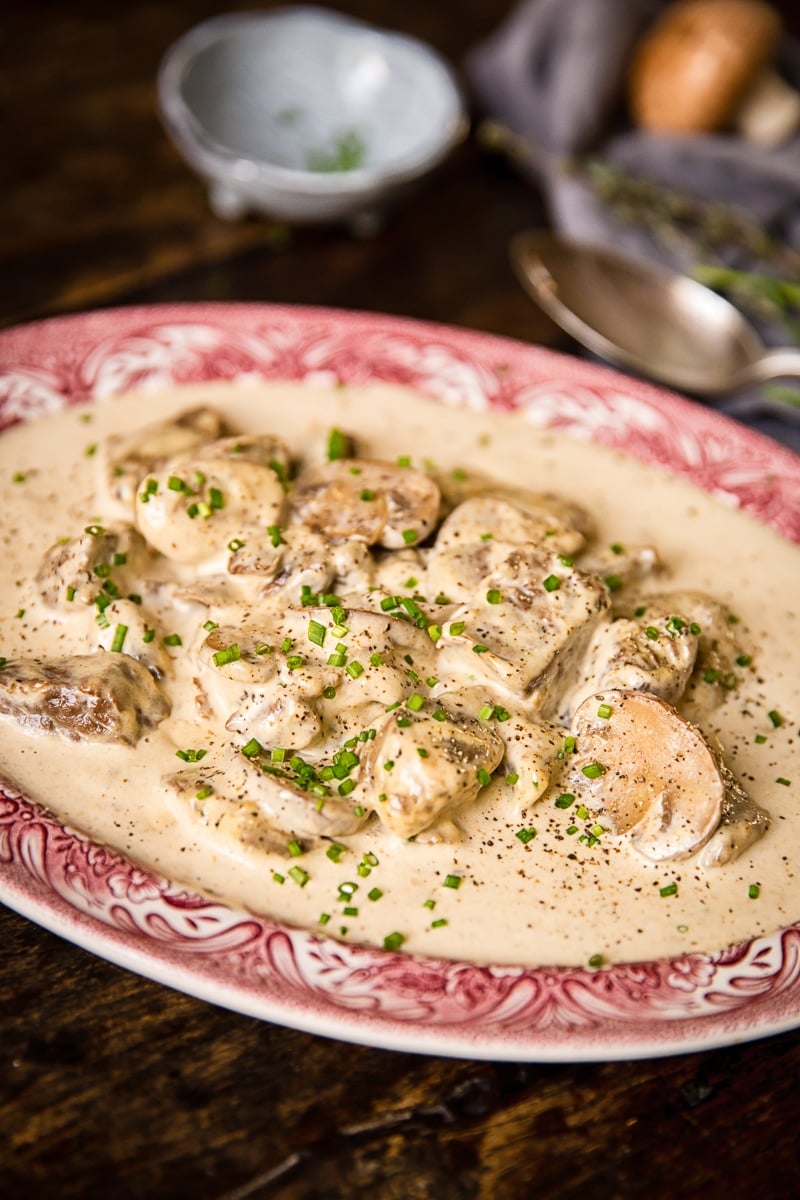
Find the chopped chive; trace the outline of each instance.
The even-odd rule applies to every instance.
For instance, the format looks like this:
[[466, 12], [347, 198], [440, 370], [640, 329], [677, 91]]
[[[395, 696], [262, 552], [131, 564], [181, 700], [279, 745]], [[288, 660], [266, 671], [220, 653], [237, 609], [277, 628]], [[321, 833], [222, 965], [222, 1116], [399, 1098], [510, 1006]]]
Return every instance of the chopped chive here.
[[286, 660], [286, 667], [291, 672], [303, 666], [304, 660], [301, 655], [289, 655]]
[[370, 502], [375, 500], [376, 494], [373, 490], [365, 488], [361, 490], [360, 495], [360, 499], [365, 502]]
[[154, 640], [155, 636], [155, 630], [150, 628], [146, 628], [142, 636], [142, 641], [146, 644], [148, 644]]
[[716, 669], [707, 669], [703, 675], [703, 680], [708, 683], [711, 684], [718, 682], [720, 678], [720, 671]]
[[298, 857], [304, 854], [304, 849], [297, 840], [293, 839], [287, 843], [287, 849], [290, 855], [294, 857]]
[[621, 589], [623, 585], [623, 582], [620, 576], [615, 574], [610, 574], [605, 577], [605, 583], [611, 592], [615, 592]]
[[281, 885], [285, 882], [285, 876], [277, 871], [273, 871], [272, 876], [273, 881]]
[[178, 749], [175, 754], [183, 761], [190, 763], [195, 763], [200, 761], [207, 755], [207, 750], [203, 749]]
[[465, 621], [456, 621], [450, 623], [448, 631], [450, 636], [459, 636], [464, 632], [465, 626]]
[[678, 890], [677, 883], [673, 882], [659, 889], [659, 893], [661, 897], [666, 897], [676, 895]]
[[491, 774], [484, 768], [479, 768], [476, 772], [476, 776], [480, 787], [487, 787], [491, 781]]
[[433, 642], [438, 641], [443, 635], [443, 630], [441, 625], [432, 622], [427, 627], [427, 631], [428, 635]]
[[405, 544], [410, 545], [414, 544], [418, 539], [418, 535], [416, 531], [412, 529], [407, 529], [402, 532], [402, 537]]
[[195, 799], [200, 800], [207, 798], [213, 793], [213, 787], [210, 785], [203, 785], [195, 794]]
[[327, 631], [325, 626], [321, 623], [313, 619], [309, 621], [307, 636], [310, 642], [319, 646], [323, 646]]
[[296, 865], [289, 869], [288, 874], [301, 888], [305, 887], [310, 877], [306, 871], [298, 865]]
[[582, 769], [582, 774], [591, 780], [599, 777], [606, 773], [607, 768], [599, 763], [595, 762], [586, 765]]
[[527, 844], [536, 837], [537, 831], [533, 828], [522, 828], [516, 832], [515, 836], [524, 844]]
[[251, 738], [246, 745], [241, 748], [241, 752], [245, 757], [252, 758], [257, 756], [262, 751], [262, 747], [258, 740], [254, 738]]
[[212, 620], [208, 620], [203, 624], [203, 629], [208, 632], [212, 631], [218, 627], [218, 623]]
[[264, 656], [272, 653], [272, 649], [271, 645], [265, 642], [259, 642], [255, 645], [254, 650], [255, 654], [259, 656]]
[[227, 545], [227, 549], [233, 553], [243, 548], [245, 544], [243, 540], [239, 538], [232, 538]]
[[780, 713], [776, 710], [770, 710], [767, 715], [774, 728], [781, 727], [784, 723], [784, 719]]
[[233, 643], [214, 653], [212, 657], [212, 661], [217, 668], [239, 660], [240, 658], [240, 649], [238, 643]]
[[391, 951], [398, 950], [404, 943], [406, 939], [402, 933], [398, 932], [393, 932], [385, 937], [383, 943], [385, 949]]
[[494, 711], [494, 706], [490, 704], [484, 704], [478, 712], [478, 718], [485, 721], [490, 719], [493, 715]]
[[554, 574], [551, 574], [543, 580], [543, 588], [548, 592], [552, 592], [558, 590], [561, 585], [561, 579]]
[[462, 882], [462, 877], [454, 874], [448, 874], [443, 881], [443, 886], [457, 891], [460, 887]]
[[419, 712], [424, 707], [425, 701], [424, 697], [418, 693], [414, 693], [406, 700], [406, 707], [415, 712]]
[[73, 586], [68, 586], [66, 589], [66, 597], [69, 602], [73, 601], [76, 593], [76, 588]]
[[735, 663], [741, 667], [745, 667], [751, 665], [752, 661], [752, 656], [744, 654], [737, 656]]
[[335, 461], [348, 457], [350, 445], [350, 440], [346, 434], [337, 428], [332, 428], [329, 434], [327, 446], [327, 454], [329, 461]]
[[281, 526], [277, 525], [271, 525], [267, 527], [267, 533], [269, 534], [272, 546], [276, 548], [284, 543]]
[[555, 799], [554, 806], [560, 809], [568, 809], [574, 802], [575, 798], [573, 794], [564, 793]]
[[84, 532], [92, 536], [102, 536], [106, 531], [102, 525], [96, 524], [93, 524], [86, 526]]
[[607, 719], [612, 715], [612, 707], [605, 703], [601, 703], [598, 708], [597, 713], [598, 718]]
[[593, 969], [598, 969], [603, 965], [604, 961], [603, 955], [595, 954], [588, 959], [588, 966]]
[[439, 928], [448, 924], [447, 918], [438, 918], [431, 923], [431, 929]]
[[336, 687], [329, 685], [323, 689], [323, 695], [325, 699], [331, 700], [336, 697]]
[[486, 599], [489, 604], [496, 605], [500, 604], [503, 599], [502, 593], [497, 588], [492, 588], [487, 591], [486, 595]]
[[123, 624], [117, 624], [111, 645], [111, 652], [122, 652], [125, 640], [128, 630], [128, 626]]
[[752, 900], [757, 899], [760, 895], [760, 884], [754, 883], [749, 885], [748, 890], [748, 897]]
[[778, 784], [784, 786], [791, 786], [791, 781], [784, 777], [777, 777], [775, 781]]
[[509, 786], [514, 786], [518, 783], [519, 779], [519, 775], [515, 772], [511, 772], [506, 775], [505, 779], [505, 783]]
[[353, 679], [359, 678], [364, 672], [363, 666], [357, 661], [350, 662], [345, 669], [347, 674]]
[[754, 740], [756, 744], [762, 745], [767, 743], [768, 739], [766, 735], [760, 734], [756, 734]]
[[489, 653], [489, 647], [483, 644], [477, 643], [472, 646], [472, 651], [477, 654]]
[[367, 898], [371, 901], [375, 902], [382, 897], [383, 893], [381, 889], [377, 887], [373, 887], [367, 894]]
[[182, 645], [182, 640], [179, 634], [175, 633], [170, 634], [165, 636], [163, 640], [165, 645], [171, 647], [177, 647]]
[[651, 640], [658, 640], [660, 635], [658, 630], [653, 626], [647, 626], [645, 630], [646, 636]]

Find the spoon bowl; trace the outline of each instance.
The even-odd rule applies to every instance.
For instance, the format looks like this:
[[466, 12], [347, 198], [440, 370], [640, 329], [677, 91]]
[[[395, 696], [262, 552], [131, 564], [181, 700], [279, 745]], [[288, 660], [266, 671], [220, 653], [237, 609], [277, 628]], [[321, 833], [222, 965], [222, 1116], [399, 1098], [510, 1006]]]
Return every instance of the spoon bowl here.
[[732, 304], [700, 283], [665, 267], [628, 256], [610, 248], [566, 240], [543, 230], [517, 234], [510, 246], [511, 262], [523, 287], [558, 326], [599, 357], [638, 374], [698, 396], [720, 396], [769, 379], [800, 376], [800, 349], [767, 350], [755, 330]]

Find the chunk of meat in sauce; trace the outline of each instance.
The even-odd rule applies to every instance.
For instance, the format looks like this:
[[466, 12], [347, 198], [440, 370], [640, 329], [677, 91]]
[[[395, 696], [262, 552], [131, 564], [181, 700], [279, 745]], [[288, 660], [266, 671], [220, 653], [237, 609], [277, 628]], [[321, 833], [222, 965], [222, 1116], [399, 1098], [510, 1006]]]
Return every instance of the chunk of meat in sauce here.
[[100, 651], [90, 654], [45, 661], [38, 659], [18, 659], [7, 662], [0, 672], [0, 711], [32, 731], [55, 732], [72, 740], [84, 740], [135, 745], [146, 731], [155, 727], [170, 713], [170, 705], [145, 666], [127, 655]]

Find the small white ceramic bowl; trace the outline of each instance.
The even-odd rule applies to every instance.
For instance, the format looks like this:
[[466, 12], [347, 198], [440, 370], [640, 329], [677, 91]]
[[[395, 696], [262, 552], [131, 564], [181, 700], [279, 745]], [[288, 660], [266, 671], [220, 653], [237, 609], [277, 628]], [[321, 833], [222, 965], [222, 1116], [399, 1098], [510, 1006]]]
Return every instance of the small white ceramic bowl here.
[[349, 221], [367, 227], [398, 192], [436, 166], [466, 134], [468, 126], [462, 94], [451, 69], [434, 50], [411, 37], [376, 29], [352, 18], [323, 9], [302, 6], [218, 17], [196, 26], [174, 44], [163, 59], [158, 78], [159, 101], [164, 125], [188, 163], [208, 182], [211, 207], [218, 215], [232, 219], [252, 210], [295, 222]]

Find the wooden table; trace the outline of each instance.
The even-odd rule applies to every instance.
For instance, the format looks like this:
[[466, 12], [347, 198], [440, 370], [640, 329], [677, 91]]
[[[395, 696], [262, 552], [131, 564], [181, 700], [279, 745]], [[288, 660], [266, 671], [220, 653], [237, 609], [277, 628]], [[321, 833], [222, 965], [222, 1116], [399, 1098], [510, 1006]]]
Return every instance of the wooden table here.
[[[99, 960], [5, 910], [0, 910], [0, 1195], [12, 1200], [103, 1195], [144, 1200], [333, 1197], [408, 1200], [416, 1198], [661, 1197], [791, 1195], [800, 1180], [796, 1134], [799, 1119], [800, 1031], [739, 1047], [666, 1059], [581, 1065], [521, 1065], [463, 1061], [348, 1046], [219, 1010]], [[295, 229], [259, 219], [228, 226], [209, 213], [203, 188], [170, 146], [157, 120], [154, 81], [159, 58], [170, 43], [196, 21], [236, 5], [200, 0], [59, 3], [33, 0], [5, 6], [0, 47], [5, 183], [0, 196], [0, 318], [4, 323], [104, 305], [211, 298], [310, 303], [412, 315], [548, 343], [556, 338], [513, 280], [505, 254], [510, 235], [543, 219], [537, 196], [502, 162], [467, 142], [374, 240], [358, 242], [337, 229]], [[424, 37], [456, 61], [497, 22], [508, 3], [351, 0], [350, 12]]]

